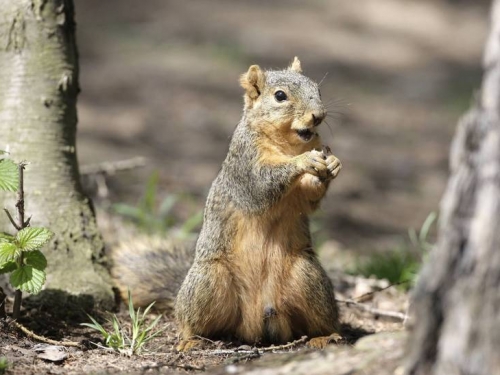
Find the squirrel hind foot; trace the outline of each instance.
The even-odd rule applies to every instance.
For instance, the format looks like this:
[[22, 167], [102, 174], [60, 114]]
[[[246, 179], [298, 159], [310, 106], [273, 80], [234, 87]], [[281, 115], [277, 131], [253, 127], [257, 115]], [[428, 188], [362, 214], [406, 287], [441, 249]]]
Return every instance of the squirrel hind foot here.
[[327, 336], [325, 336], [315, 337], [309, 340], [306, 345], [311, 348], [324, 349], [327, 345], [340, 342], [342, 340], [342, 336], [340, 334], [336, 333], [332, 333], [331, 335]]
[[184, 352], [189, 351], [195, 349], [202, 349], [205, 344], [205, 341], [201, 339], [195, 338], [189, 338], [187, 339], [182, 339], [176, 348], [176, 350], [180, 352]]

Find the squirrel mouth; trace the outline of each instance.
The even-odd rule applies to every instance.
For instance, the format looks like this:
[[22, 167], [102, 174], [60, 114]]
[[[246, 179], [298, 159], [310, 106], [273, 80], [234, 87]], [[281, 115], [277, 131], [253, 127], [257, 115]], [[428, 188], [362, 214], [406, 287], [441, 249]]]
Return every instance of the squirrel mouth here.
[[307, 142], [311, 140], [315, 134], [315, 133], [308, 129], [301, 129], [296, 131], [299, 137], [300, 138], [304, 141]]

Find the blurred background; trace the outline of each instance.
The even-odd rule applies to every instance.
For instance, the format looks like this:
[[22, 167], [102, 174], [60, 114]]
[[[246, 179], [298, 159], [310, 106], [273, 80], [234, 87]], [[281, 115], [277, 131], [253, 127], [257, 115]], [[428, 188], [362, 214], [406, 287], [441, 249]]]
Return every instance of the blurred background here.
[[324, 100], [333, 103], [327, 123], [321, 126], [323, 139], [345, 166], [312, 223], [321, 244], [335, 253], [370, 254], [406, 248], [409, 228], [419, 229], [430, 212], [437, 211], [448, 175], [448, 151], [457, 120], [468, 107], [481, 79], [481, 55], [488, 27], [489, 1], [429, 0], [276, 0], [272, 1], [198, 0], [184, 1], [150, 0], [146, 2], [127, 0], [75, 0], [81, 68], [80, 82], [78, 151], [81, 166], [142, 156], [147, 158], [146, 166], [107, 176], [108, 195], [96, 199], [122, 215], [141, 220], [147, 214], [170, 222], [159, 229], [187, 223], [194, 233], [207, 192], [226, 154], [230, 137], [241, 116], [243, 94], [237, 79], [252, 63], [267, 68], [285, 68], [296, 55], [301, 59], [305, 75], [317, 81], [324, 79], [321, 87]]

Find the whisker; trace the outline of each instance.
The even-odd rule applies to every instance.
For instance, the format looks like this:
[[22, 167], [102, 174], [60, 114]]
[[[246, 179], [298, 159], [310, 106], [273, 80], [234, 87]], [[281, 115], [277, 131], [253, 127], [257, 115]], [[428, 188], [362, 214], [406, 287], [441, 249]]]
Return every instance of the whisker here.
[[350, 109], [346, 106], [332, 105], [328, 105], [330, 106], [324, 106], [327, 111], [334, 111], [332, 112], [339, 111], [346, 111]]
[[321, 85], [329, 73], [327, 71], [325, 74], [318, 84], [318, 87], [321, 87]]
[[[332, 98], [324, 103], [325, 108], [327, 111], [325, 118], [331, 120], [335, 126], [340, 125], [341, 127], [346, 120], [347, 118], [348, 107], [351, 103], [346, 100], [342, 98]], [[330, 130], [331, 135], [333, 138], [333, 131], [330, 123], [325, 121]]]
[[326, 120], [325, 118], [323, 121], [323, 123], [324, 121], [327, 126], [330, 132], [331, 137], [333, 138], [334, 136], [333, 132], [332, 127]]
[[347, 115], [347, 112], [342, 111], [328, 110], [326, 116], [329, 117], [335, 117], [333, 118], [345, 116]]
[[345, 99], [339, 98], [333, 98], [335, 99], [331, 99], [323, 104], [327, 107], [334, 105], [335, 106], [340, 106], [345, 107], [350, 105], [352, 103], [347, 102]]
[[342, 124], [346, 119], [348, 115], [346, 112], [340, 111], [331, 110], [327, 111], [325, 118], [331, 119], [332, 120], [337, 124], [342, 125]]
[[346, 107], [342, 107], [334, 105], [327, 107], [325, 105], [325, 109], [330, 112], [337, 113], [335, 112], [340, 112], [342, 113], [348, 110], [348, 108]]
[[345, 114], [339, 113], [337, 114], [327, 115], [326, 118], [336, 121], [340, 120], [344, 120], [345, 116]]

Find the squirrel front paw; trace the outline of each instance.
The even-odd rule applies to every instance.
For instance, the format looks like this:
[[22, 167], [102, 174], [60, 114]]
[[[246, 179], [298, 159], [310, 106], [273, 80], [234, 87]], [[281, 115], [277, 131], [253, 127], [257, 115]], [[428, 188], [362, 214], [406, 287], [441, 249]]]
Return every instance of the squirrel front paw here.
[[323, 152], [324, 151], [312, 150], [299, 156], [298, 163], [297, 163], [299, 167], [303, 172], [311, 174], [318, 177], [321, 180], [326, 180], [329, 174], [328, 169], [327, 158]]
[[342, 165], [339, 159], [332, 154], [326, 157], [327, 166], [328, 174], [327, 179], [330, 180], [336, 178], [340, 171], [342, 167]]
[[327, 165], [328, 175], [327, 180], [331, 180], [337, 177], [342, 167], [342, 165], [339, 159], [333, 155], [329, 146], [324, 145], [322, 151], [325, 156], [325, 158]]
[[316, 150], [312, 150], [301, 155], [298, 164], [305, 172], [318, 177], [322, 181], [329, 181], [337, 177], [342, 167], [340, 160], [332, 154], [329, 148], [325, 146], [325, 150], [321, 151]]

